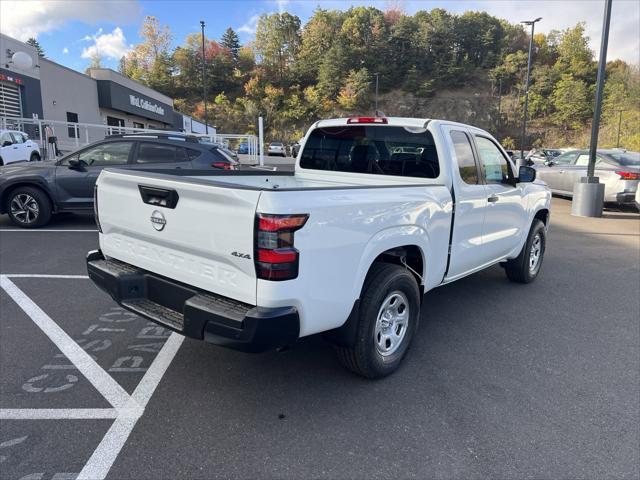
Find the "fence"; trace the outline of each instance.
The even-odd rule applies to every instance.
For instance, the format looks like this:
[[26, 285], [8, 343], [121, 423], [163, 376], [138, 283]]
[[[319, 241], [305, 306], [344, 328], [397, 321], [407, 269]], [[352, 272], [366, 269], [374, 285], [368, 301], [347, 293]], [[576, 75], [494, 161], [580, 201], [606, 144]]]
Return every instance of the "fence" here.
[[[73, 123], [56, 120], [8, 117], [2, 116], [0, 120], [0, 129], [20, 130], [28, 134], [31, 139], [39, 144], [43, 158], [48, 159], [54, 159], [56, 155], [48, 141], [48, 137], [56, 137], [58, 151], [65, 154], [91, 143], [103, 139], [107, 136], [118, 134], [138, 134], [165, 133], [169, 130], [159, 130], [124, 127], [85, 123]], [[230, 142], [240, 143], [244, 140], [247, 144], [247, 156], [242, 160], [247, 163], [258, 163], [259, 141], [255, 135], [231, 134], [193, 134], [186, 132], [197, 137], [233, 148], [238, 145], [231, 145]], [[184, 132], [174, 132], [184, 134]]]

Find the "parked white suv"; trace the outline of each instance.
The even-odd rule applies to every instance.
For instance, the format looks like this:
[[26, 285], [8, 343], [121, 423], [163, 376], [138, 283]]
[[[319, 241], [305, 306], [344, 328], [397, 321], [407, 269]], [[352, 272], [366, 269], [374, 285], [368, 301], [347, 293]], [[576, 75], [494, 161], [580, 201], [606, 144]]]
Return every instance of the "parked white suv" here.
[[0, 166], [19, 161], [37, 161], [41, 158], [38, 144], [32, 141], [26, 133], [14, 130], [0, 130]]
[[389, 374], [399, 366], [417, 329], [423, 293], [498, 263], [503, 265], [510, 280], [527, 284], [538, 276], [545, 251], [551, 194], [544, 184], [535, 182], [535, 170], [523, 165], [518, 172], [504, 150], [489, 133], [471, 126], [446, 121], [404, 118], [360, 117], [318, 121], [307, 133], [293, 173], [252, 171], [209, 173], [178, 171], [175, 176], [135, 170], [104, 169], [97, 181], [96, 202], [100, 249], [87, 254], [88, 276], [126, 309], [189, 337], [244, 351], [259, 351], [288, 346], [301, 337], [323, 332], [336, 346], [343, 365], [369, 379]]

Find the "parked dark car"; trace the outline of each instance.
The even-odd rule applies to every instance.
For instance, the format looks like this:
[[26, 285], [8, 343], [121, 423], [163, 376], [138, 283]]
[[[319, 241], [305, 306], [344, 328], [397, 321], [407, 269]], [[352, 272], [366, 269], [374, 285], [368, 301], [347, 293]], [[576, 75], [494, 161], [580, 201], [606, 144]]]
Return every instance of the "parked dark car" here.
[[215, 146], [200, 143], [197, 138], [178, 134], [132, 134], [111, 136], [80, 149], [56, 161], [30, 162], [18, 162], [0, 168], [0, 214], [7, 213], [14, 224], [20, 227], [29, 228], [41, 227], [49, 222], [53, 214], [64, 212], [92, 213], [95, 181], [103, 168], [112, 167], [123, 169], [165, 170], [170, 169], [222, 169], [226, 170], [235, 169], [237, 164]]

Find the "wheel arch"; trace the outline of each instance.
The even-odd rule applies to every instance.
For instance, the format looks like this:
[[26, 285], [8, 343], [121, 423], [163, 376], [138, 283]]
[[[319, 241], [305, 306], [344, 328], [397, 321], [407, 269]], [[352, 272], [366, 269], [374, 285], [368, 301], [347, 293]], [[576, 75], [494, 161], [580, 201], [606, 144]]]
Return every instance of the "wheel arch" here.
[[412, 272], [416, 277], [419, 287], [423, 285], [427, 270], [427, 254], [430, 250], [430, 244], [429, 233], [422, 227], [415, 225], [404, 225], [383, 229], [372, 236], [364, 247], [356, 274], [352, 298], [359, 299], [366, 278], [373, 264], [377, 261], [402, 264], [402, 258], [404, 253], [406, 263], [416, 272]]
[[36, 188], [42, 191], [48, 198], [51, 203], [52, 209], [55, 212], [56, 205], [50, 191], [43, 183], [36, 181], [17, 181], [5, 187], [0, 194], [0, 213], [8, 213], [8, 200], [10, 195], [16, 188], [25, 187]]

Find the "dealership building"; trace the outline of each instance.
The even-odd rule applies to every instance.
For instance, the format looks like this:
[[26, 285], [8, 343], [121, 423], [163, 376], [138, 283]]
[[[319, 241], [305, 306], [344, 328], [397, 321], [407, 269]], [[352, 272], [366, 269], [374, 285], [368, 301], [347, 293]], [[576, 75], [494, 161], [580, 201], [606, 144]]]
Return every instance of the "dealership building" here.
[[[105, 132], [118, 132], [121, 127], [183, 131], [190, 133], [205, 133], [205, 124], [175, 111], [173, 99], [110, 69], [103, 68], [89, 69], [86, 75], [39, 56], [33, 47], [0, 33], [0, 117], [7, 119], [13, 118], [40, 119], [51, 124], [61, 145], [98, 140], [104, 138]], [[210, 125], [209, 133], [216, 134]]]

